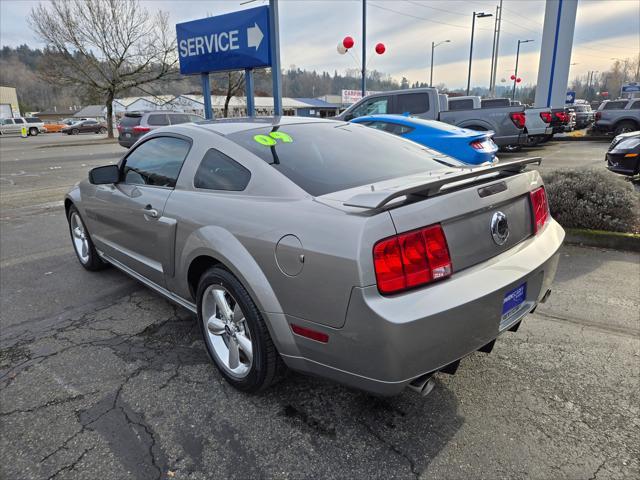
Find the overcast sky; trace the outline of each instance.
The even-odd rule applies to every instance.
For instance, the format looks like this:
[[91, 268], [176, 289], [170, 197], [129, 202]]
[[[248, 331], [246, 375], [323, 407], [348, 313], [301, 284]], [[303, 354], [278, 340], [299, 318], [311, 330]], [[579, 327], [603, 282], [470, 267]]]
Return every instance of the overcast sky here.
[[[472, 11], [494, 13], [498, 0], [469, 1], [461, 0], [367, 0], [368, 66], [391, 75], [399, 80], [403, 75], [411, 81], [428, 81], [431, 41], [452, 40], [437, 48], [435, 58], [434, 83], [445, 82], [450, 89], [465, 86], [468, 60]], [[357, 68], [361, 50], [361, 0], [280, 0], [280, 26], [283, 69], [293, 64], [300, 68], [333, 71]], [[570, 80], [591, 70], [606, 70], [612, 63], [611, 57], [626, 58], [637, 57], [640, 51], [640, 0], [579, 0], [576, 23]], [[540, 43], [545, 5], [545, 0], [504, 0], [504, 8], [497, 82], [511, 75], [515, 62], [515, 50], [518, 39], [533, 39], [534, 43], [522, 45], [519, 71], [525, 85], [536, 82]], [[142, 0], [142, 6], [150, 11], [161, 9], [169, 12], [172, 24], [241, 9], [267, 4], [266, 0], [240, 5], [241, 1], [211, 0]], [[0, 44], [14, 46], [25, 43], [32, 47], [42, 46], [29, 29], [27, 19], [30, 9], [39, 2], [27, 0], [0, 0]], [[493, 30], [493, 17], [476, 20], [472, 85], [488, 86]], [[352, 54], [340, 55], [336, 52], [337, 43], [346, 35], [352, 35], [357, 42]], [[375, 55], [373, 48], [378, 41], [384, 43], [388, 49], [384, 55]]]

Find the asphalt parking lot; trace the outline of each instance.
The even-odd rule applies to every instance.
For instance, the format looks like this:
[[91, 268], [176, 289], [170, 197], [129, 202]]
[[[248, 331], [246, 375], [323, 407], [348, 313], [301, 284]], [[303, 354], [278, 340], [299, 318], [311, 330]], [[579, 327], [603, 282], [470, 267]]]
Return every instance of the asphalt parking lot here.
[[[0, 140], [0, 477], [10, 479], [71, 478], [189, 478], [349, 478], [636, 479], [640, 477], [640, 256], [632, 253], [565, 246], [551, 299], [526, 320], [518, 332], [503, 335], [490, 355], [477, 352], [464, 360], [455, 377], [438, 373], [436, 389], [425, 399], [410, 391], [394, 398], [377, 398], [327, 381], [293, 374], [268, 392], [253, 396], [238, 393], [226, 384], [209, 361], [193, 317], [114, 269], [91, 274], [80, 267], [71, 248], [61, 200], [65, 191], [95, 166], [117, 161], [124, 149], [96, 135], [66, 137], [53, 134], [24, 139], [9, 136]], [[609, 142], [564, 141], [501, 157], [544, 156], [543, 172], [555, 168], [604, 168], [603, 158]]]

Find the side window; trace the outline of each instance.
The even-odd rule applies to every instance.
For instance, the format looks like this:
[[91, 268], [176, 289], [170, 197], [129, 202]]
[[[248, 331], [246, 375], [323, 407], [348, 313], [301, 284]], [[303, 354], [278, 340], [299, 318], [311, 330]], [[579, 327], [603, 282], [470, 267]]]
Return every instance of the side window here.
[[124, 183], [155, 186], [175, 187], [179, 173], [190, 148], [190, 143], [182, 139], [171, 137], [157, 137], [144, 142], [126, 157], [123, 169]]
[[15, 118], [14, 121], [17, 124], [23, 124], [25, 123], [23, 119], [19, 118]]
[[613, 102], [609, 102], [604, 106], [603, 110], [622, 109], [624, 108], [627, 102], [626, 101], [622, 102], [618, 101], [611, 101]]
[[365, 124], [370, 127], [373, 128], [386, 131], [388, 123], [379, 121], [374, 121], [370, 122], [366, 122]]
[[87, 125], [94, 125], [98, 123], [97, 121], [93, 120], [88, 120], [84, 123]]
[[399, 124], [392, 123], [388, 123], [386, 129], [389, 132], [398, 135], [402, 135], [410, 132], [414, 130], [414, 128]]
[[205, 120], [203, 117], [196, 115], [189, 115], [189, 121], [192, 122], [199, 122]]
[[194, 187], [198, 188], [214, 190], [235, 191], [240, 191], [244, 190], [249, 182], [251, 175], [250, 171], [229, 157], [215, 149], [209, 149], [205, 155], [198, 168], [194, 177]]
[[149, 116], [147, 121], [148, 125], [155, 126], [164, 126], [169, 125], [169, 120], [166, 114], [154, 114]]
[[429, 97], [427, 93], [412, 93], [408, 94], [401, 94], [397, 96], [396, 102], [395, 113], [404, 114], [404, 113], [415, 114], [423, 113], [429, 110]]
[[384, 114], [388, 113], [388, 97], [378, 97], [366, 101], [354, 109], [351, 113], [351, 118], [356, 118], [362, 116], [378, 114]]
[[169, 114], [169, 117], [172, 125], [175, 124], [187, 123], [191, 120], [189, 120], [189, 116], [186, 114]]
[[636, 110], [640, 110], [640, 99], [639, 101], [635, 101], [630, 107], [630, 109]]
[[12, 119], [4, 119], [3, 122], [4, 125], [13, 125], [14, 123]]

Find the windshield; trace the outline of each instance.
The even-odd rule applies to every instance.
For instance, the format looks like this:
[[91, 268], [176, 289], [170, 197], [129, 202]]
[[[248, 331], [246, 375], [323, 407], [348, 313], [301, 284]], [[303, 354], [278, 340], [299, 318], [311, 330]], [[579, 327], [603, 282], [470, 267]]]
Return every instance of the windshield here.
[[459, 162], [444, 155], [393, 135], [360, 125], [331, 122], [287, 125], [253, 129], [235, 133], [227, 137], [250, 151], [275, 168], [311, 195], [318, 196], [354, 187], [418, 173], [442, 169], [445, 165], [462, 166]]

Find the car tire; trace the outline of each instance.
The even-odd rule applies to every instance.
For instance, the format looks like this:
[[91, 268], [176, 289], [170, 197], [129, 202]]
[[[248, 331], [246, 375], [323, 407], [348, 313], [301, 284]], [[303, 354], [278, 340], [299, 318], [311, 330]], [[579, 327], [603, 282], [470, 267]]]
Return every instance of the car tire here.
[[72, 129], [70, 133], [70, 134], [74, 135], [78, 135], [80, 133], [78, 129]]
[[107, 133], [107, 129], [103, 127], [102, 128], [101, 127], [97, 133], [101, 134], [105, 134]]
[[98, 254], [91, 239], [88, 231], [77, 208], [73, 205], [69, 208], [67, 217], [69, 229], [73, 247], [79, 262], [86, 270], [93, 271], [97, 271], [105, 268], [109, 265], [101, 259]]
[[543, 139], [539, 136], [530, 136], [528, 137], [527, 138], [527, 146], [530, 147], [534, 147], [540, 144], [542, 140]]
[[616, 127], [614, 131], [614, 136], [638, 130], [638, 128], [634, 122], [628, 121], [624, 121], [619, 123]]
[[204, 273], [200, 279], [197, 290], [197, 315], [206, 348], [211, 359], [227, 382], [237, 389], [249, 393], [262, 391], [282, 378], [287, 370], [273, 343], [266, 325], [258, 309], [247, 291], [236, 277], [223, 268], [213, 267]]
[[33, 127], [31, 127], [28, 132], [30, 136], [37, 136], [39, 132], [39, 130], [37, 128]]
[[518, 152], [522, 150], [522, 146], [520, 145], [506, 145], [501, 147], [500, 148], [501, 151], [507, 153], [513, 153]]

